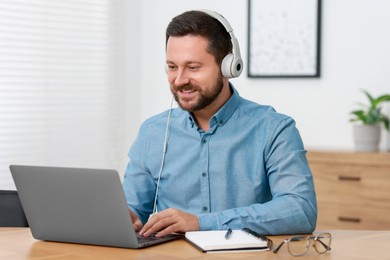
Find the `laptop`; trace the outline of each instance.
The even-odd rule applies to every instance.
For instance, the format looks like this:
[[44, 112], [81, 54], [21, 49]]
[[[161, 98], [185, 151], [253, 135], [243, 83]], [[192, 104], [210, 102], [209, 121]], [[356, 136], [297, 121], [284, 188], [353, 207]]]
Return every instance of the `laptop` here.
[[168, 241], [182, 237], [182, 235], [174, 234], [158, 238], [154, 236], [147, 238], [139, 237], [133, 227], [118, 172], [114, 170], [56, 167], [11, 165], [10, 170], [16, 186], [27, 220], [34, 238], [40, 240], [75, 243], [107, 246], [129, 248], [140, 248]]

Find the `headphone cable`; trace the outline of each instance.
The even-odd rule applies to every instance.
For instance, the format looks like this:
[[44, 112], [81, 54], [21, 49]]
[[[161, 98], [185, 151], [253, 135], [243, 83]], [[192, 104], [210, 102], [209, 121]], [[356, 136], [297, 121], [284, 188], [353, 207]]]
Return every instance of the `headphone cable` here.
[[169, 130], [171, 114], [172, 109], [173, 105], [174, 97], [172, 97], [169, 111], [167, 120], [165, 134], [163, 148], [162, 158], [161, 162], [158, 176], [157, 185], [156, 189], [154, 202], [152, 214], [149, 217], [149, 218], [155, 214], [157, 213], [157, 201], [159, 189], [160, 181], [164, 164], [166, 151], [167, 149], [167, 142]]

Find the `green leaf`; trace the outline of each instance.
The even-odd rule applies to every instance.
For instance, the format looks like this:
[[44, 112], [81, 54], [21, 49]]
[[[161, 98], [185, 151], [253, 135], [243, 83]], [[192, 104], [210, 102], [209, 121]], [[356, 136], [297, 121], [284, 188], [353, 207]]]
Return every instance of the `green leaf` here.
[[358, 118], [356, 119], [351, 119], [351, 121], [359, 121], [359, 120], [363, 122], [364, 124], [366, 121], [367, 116], [366, 116], [364, 111], [362, 110], [357, 110], [355, 111], [350, 112]]
[[381, 123], [382, 118], [381, 117], [380, 108], [376, 108], [378, 109], [370, 109], [368, 112], [366, 119], [366, 123], [369, 124], [377, 124]]
[[365, 90], [363, 90], [363, 91], [368, 98], [370, 102], [370, 106], [373, 108], [375, 108], [374, 104], [375, 104], [374, 100], [376, 100]]
[[380, 96], [374, 100], [375, 107], [376, 106], [380, 104], [380, 103], [390, 101], [390, 95], [383, 95], [381, 96]]

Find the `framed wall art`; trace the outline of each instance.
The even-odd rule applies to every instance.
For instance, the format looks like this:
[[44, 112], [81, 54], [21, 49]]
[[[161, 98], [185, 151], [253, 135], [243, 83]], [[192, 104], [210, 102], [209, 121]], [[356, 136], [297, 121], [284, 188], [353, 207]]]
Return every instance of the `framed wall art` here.
[[321, 0], [248, 0], [248, 77], [320, 77], [320, 61], [321, 17]]

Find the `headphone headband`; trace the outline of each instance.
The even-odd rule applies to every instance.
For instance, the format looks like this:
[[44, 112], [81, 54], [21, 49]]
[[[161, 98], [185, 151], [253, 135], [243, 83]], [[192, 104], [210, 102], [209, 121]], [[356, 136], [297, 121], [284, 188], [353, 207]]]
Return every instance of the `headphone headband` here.
[[221, 67], [222, 73], [224, 77], [231, 78], [238, 77], [242, 73], [243, 67], [243, 63], [240, 52], [238, 41], [235, 37], [231, 26], [229, 22], [221, 15], [214, 11], [201, 9], [203, 10], [198, 10], [214, 18], [220, 22], [224, 27], [229, 34], [231, 38], [232, 46], [232, 52], [225, 56], [222, 62]]

